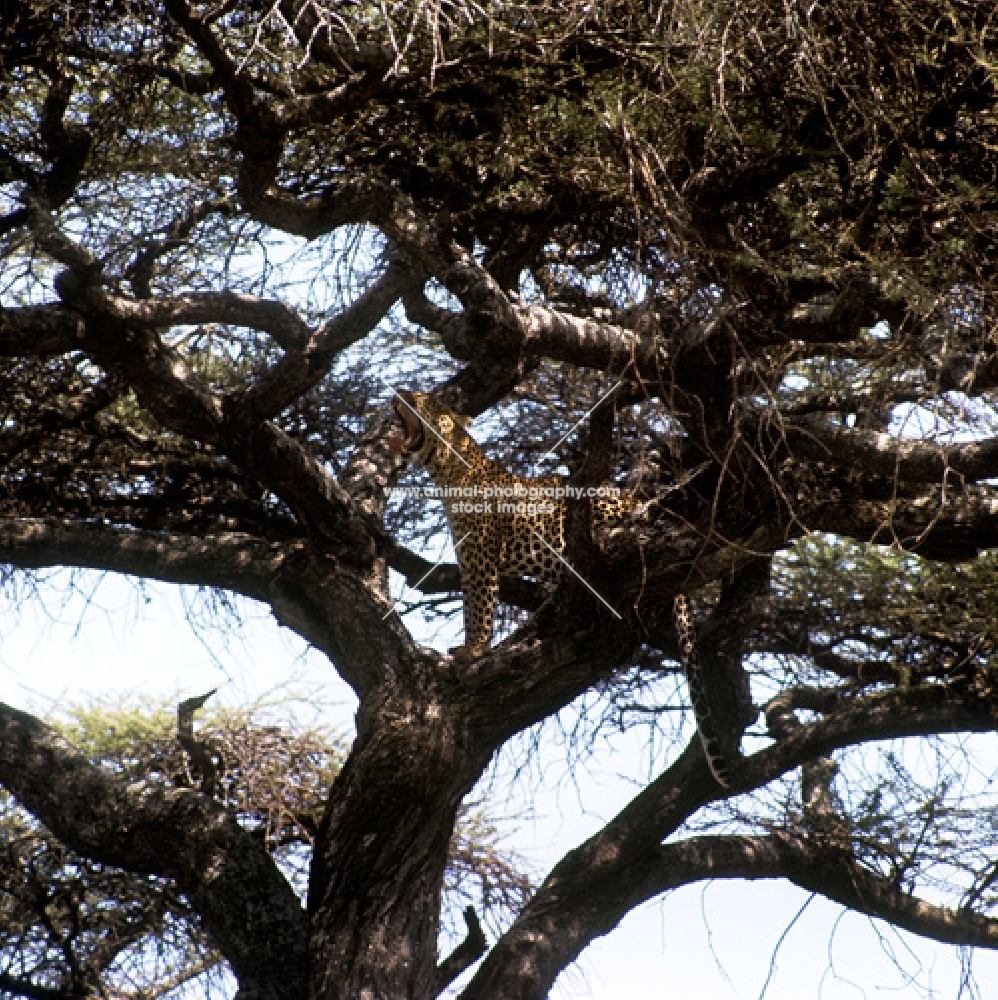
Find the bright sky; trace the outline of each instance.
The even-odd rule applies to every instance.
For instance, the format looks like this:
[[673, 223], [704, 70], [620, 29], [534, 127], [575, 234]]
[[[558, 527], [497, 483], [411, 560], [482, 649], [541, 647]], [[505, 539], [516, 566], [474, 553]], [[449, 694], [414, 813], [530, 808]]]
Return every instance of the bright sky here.
[[[957, 998], [967, 969], [958, 951], [891, 930], [780, 883], [716, 882], [683, 889], [630, 915], [614, 933], [590, 946], [579, 965], [562, 975], [552, 995], [558, 1000], [758, 1000], [835, 1000]], [[289, 632], [278, 627], [260, 605], [244, 604], [245, 623], [226, 637], [214, 629], [197, 635], [184, 616], [193, 592], [165, 585], [147, 585], [142, 593], [121, 578], [107, 577], [95, 591], [96, 574], [79, 575], [76, 596], [60, 604], [50, 597], [44, 613], [36, 602], [23, 602], [17, 612], [8, 604], [0, 613], [0, 697], [16, 706], [42, 712], [95, 695], [123, 695], [153, 699], [186, 697], [218, 686], [225, 702], [238, 705], [280, 689], [299, 696], [298, 715], [304, 721], [324, 720], [347, 732], [352, 725], [353, 703], [349, 691], [324, 659]], [[564, 751], [552, 733], [537, 762], [549, 785], [534, 798], [530, 816], [509, 823], [510, 844], [541, 870], [593, 832], [634, 794], [643, 756], [639, 746], [594, 755], [572, 782], [564, 777]], [[983, 991], [963, 996], [994, 997], [998, 982], [998, 955], [978, 952], [972, 965]], [[518, 790], [501, 808], [511, 817], [524, 801]]]

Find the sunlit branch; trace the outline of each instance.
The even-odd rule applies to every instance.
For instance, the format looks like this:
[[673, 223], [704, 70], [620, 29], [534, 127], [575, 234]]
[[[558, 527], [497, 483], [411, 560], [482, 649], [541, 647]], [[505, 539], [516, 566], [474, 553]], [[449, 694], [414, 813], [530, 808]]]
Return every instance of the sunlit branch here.
[[[410, 199], [396, 194], [377, 223], [396, 247], [407, 257], [435, 277], [464, 306], [463, 320], [415, 295], [405, 303], [411, 319], [439, 332], [452, 355], [470, 361], [479, 356], [486, 345], [499, 352], [531, 356], [546, 355], [601, 367], [635, 356], [636, 339], [632, 331], [571, 317], [543, 307], [522, 304], [515, 295], [507, 294], [488, 270], [461, 245], [441, 239], [433, 223], [419, 212]], [[656, 350], [653, 339], [646, 339], [652, 351]]]
[[408, 318], [440, 333], [452, 356], [468, 360], [481, 350], [483, 340], [497, 348], [569, 361], [579, 365], [619, 371], [630, 365], [646, 375], [656, 374], [665, 359], [656, 337], [619, 326], [578, 317], [542, 306], [526, 304], [504, 292], [489, 272], [461, 248], [453, 245], [446, 253], [434, 237], [432, 225], [420, 217], [408, 203], [400, 199], [380, 223], [391, 240], [432, 273], [464, 305], [464, 319], [416, 295], [406, 300]]
[[430, 301], [422, 291], [408, 293], [402, 300], [409, 322], [420, 325], [426, 329], [439, 334], [451, 353], [457, 356], [455, 352], [469, 338], [465, 328], [466, 318], [464, 314], [441, 307]]
[[220, 291], [140, 299], [133, 299], [94, 292], [94, 306], [120, 322], [159, 328], [206, 323], [232, 324], [269, 333], [285, 350], [302, 349], [313, 335], [311, 328], [292, 308], [279, 301], [231, 291]]
[[657, 375], [667, 359], [655, 336], [615, 325], [577, 317], [541, 306], [519, 305], [516, 309], [524, 352], [568, 361], [580, 365], [618, 372], [630, 367], [644, 378]]

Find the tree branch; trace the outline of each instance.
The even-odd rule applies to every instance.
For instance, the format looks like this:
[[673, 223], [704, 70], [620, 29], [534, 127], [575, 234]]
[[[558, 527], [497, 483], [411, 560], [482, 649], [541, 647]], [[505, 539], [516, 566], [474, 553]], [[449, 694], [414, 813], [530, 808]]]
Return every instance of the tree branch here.
[[135, 391], [141, 403], [167, 426], [197, 440], [217, 444], [221, 442], [222, 399], [193, 371], [182, 357], [159, 338], [152, 326], [131, 325], [121, 311], [122, 300], [109, 295], [71, 268], [57, 276], [56, 289], [66, 304], [86, 315], [104, 320], [84, 327], [85, 338], [82, 346], [106, 369], [120, 372]]
[[[278, 622], [296, 632], [335, 662], [347, 681], [361, 690], [384, 672], [380, 642], [388, 633], [382, 619], [384, 608], [362, 584], [355, 584], [344, 575], [312, 575], [305, 542], [287, 544], [269, 543], [236, 533], [200, 538], [164, 532], [145, 531], [86, 522], [51, 519], [0, 519], [0, 562], [24, 569], [66, 565], [129, 574], [165, 582], [223, 588], [269, 605]], [[328, 603], [341, 611], [349, 603], [355, 614], [343, 617], [332, 616], [322, 602], [324, 587], [329, 589]], [[343, 642], [343, 638], [366, 628], [367, 643]]]
[[[478, 1000], [507, 995], [536, 1000], [545, 997], [556, 977], [594, 938], [611, 930], [634, 906], [671, 885], [664, 880], [648, 885], [648, 871], [664, 849], [660, 844], [691, 815], [714, 797], [718, 786], [711, 780], [699, 745], [695, 738], [675, 761], [594, 836], [560, 860], [506, 934], [496, 943], [460, 999]], [[983, 732], [998, 729], [998, 711], [988, 703], [960, 704], [938, 685], [855, 700], [831, 716], [793, 730], [785, 740], [744, 759], [730, 770], [731, 793], [740, 794], [759, 788], [799, 765], [845, 747], [870, 741], [949, 732]]]
[[656, 336], [607, 323], [572, 316], [543, 306], [531, 305], [518, 305], [515, 310], [522, 339], [522, 351], [527, 354], [568, 361], [581, 366], [607, 370], [619, 376], [626, 368], [639, 378], [657, 378], [666, 363], [666, 355]]
[[473, 906], [467, 906], [463, 912], [468, 932], [464, 941], [439, 965], [437, 971], [436, 992], [437, 996], [466, 969], [485, 953], [487, 942], [476, 912]]
[[890, 434], [832, 425], [822, 418], [801, 417], [784, 419], [781, 427], [789, 445], [797, 455], [818, 461], [840, 461], [865, 473], [919, 483], [940, 483], [955, 475], [971, 481], [994, 477], [998, 472], [998, 437], [950, 445], [931, 445], [920, 441], [902, 439]]
[[895, 882], [862, 867], [849, 852], [830, 845], [820, 836], [811, 839], [779, 833], [767, 836], [705, 836], [661, 846], [649, 864], [642, 898], [648, 899], [679, 886], [704, 879], [735, 878], [785, 878], [804, 889], [815, 892], [856, 911], [875, 917], [924, 937], [951, 944], [998, 949], [998, 921], [965, 909], [959, 910], [927, 902], [903, 890]]
[[445, 344], [453, 344], [455, 349], [460, 350], [462, 345], [468, 340], [469, 336], [465, 328], [466, 315], [437, 305], [429, 300], [422, 289], [411, 291], [404, 296], [403, 303], [408, 321], [440, 335]]
[[219, 291], [136, 301], [108, 296], [102, 305], [120, 321], [159, 328], [204, 323], [224, 323], [263, 331], [270, 334], [284, 350], [301, 350], [314, 334], [305, 321], [290, 307], [282, 302], [230, 291]]
[[24, 569], [58, 566], [73, 566], [134, 575], [166, 582], [226, 589], [265, 602], [271, 600], [275, 577], [301, 548], [301, 543], [289, 544], [268, 543], [248, 535], [229, 533], [200, 538], [166, 532], [147, 531], [73, 520], [26, 518], [22, 519], [0, 519], [0, 561]]
[[665, 357], [656, 336], [619, 326], [573, 316], [545, 306], [523, 304], [506, 294], [487, 270], [456, 245], [447, 254], [440, 248], [429, 224], [420, 219], [411, 207], [402, 202], [380, 222], [391, 240], [442, 282], [461, 302], [465, 309], [464, 317], [435, 305], [421, 295], [411, 295], [405, 303], [409, 319], [439, 333], [451, 355], [466, 361], [482, 350], [483, 339], [495, 349], [568, 361], [579, 365], [622, 372], [629, 364], [646, 377], [657, 377]]
[[253, 386], [244, 393], [230, 397], [229, 418], [238, 426], [248, 427], [276, 415], [321, 381], [337, 353], [368, 335], [384, 317], [411, 279], [400, 265], [392, 264], [384, 274], [351, 305], [322, 324], [301, 347], [289, 348], [282, 359], [261, 376]]
[[[894, 544], [929, 558], [944, 560], [961, 560], [974, 557], [982, 550], [998, 546], [998, 499], [993, 488], [988, 486], [949, 489], [943, 485], [912, 498], [867, 499], [861, 496], [839, 498], [820, 492], [806, 498], [800, 516], [810, 529], [829, 532], [875, 544]], [[854, 476], [844, 483], [846, 488], [855, 487], [858, 478]], [[863, 483], [860, 476], [860, 491], [877, 484]], [[825, 489], [831, 485], [826, 477]]]
[[390, 47], [371, 41], [361, 39], [342, 31], [342, 42], [336, 40], [332, 21], [327, 9], [311, 0], [281, 0], [279, 7], [281, 14], [294, 33], [303, 51], [319, 61], [336, 68], [345, 68], [350, 71], [361, 71], [383, 76], [389, 71], [396, 55]]
[[47, 213], [40, 211], [35, 214], [52, 252], [60, 252], [61, 258], [80, 263], [59, 274], [55, 287], [65, 302], [86, 315], [106, 321], [85, 325], [83, 346], [104, 368], [117, 373], [135, 390], [137, 398], [163, 425], [192, 439], [219, 447], [292, 507], [305, 524], [316, 532], [316, 537], [358, 563], [374, 557], [370, 533], [347, 493], [286, 434], [270, 423], [251, 425], [226, 419], [232, 408], [227, 399], [207, 385], [170, 346], [164, 343], [153, 327], [132, 321], [132, 306], [141, 313], [146, 303], [134, 302], [122, 314], [123, 299], [110, 296], [95, 283], [92, 256], [57, 230]]
[[297, 97], [294, 101], [286, 101], [279, 110], [281, 126], [289, 130], [300, 128], [311, 128], [319, 124], [332, 124], [348, 114], [355, 115], [386, 87], [384, 74], [376, 70], [358, 73], [331, 91], [314, 95]]
[[[238, 189], [246, 208], [258, 221], [292, 234], [314, 238], [347, 224], [375, 220], [380, 213], [380, 203], [392, 194], [368, 179], [344, 183], [312, 197], [300, 198], [279, 189], [275, 182], [288, 128], [301, 123], [292, 110], [286, 123], [278, 113], [255, 97], [251, 80], [241, 73], [215, 36], [206, 20], [197, 15], [184, 0], [167, 0], [166, 9], [175, 22], [181, 26], [210, 65], [224, 93], [227, 105], [238, 123], [234, 140], [243, 157], [237, 180]], [[376, 74], [346, 83], [341, 93], [319, 109], [326, 115], [337, 109], [341, 112], [368, 99], [377, 87]]]
[[214, 77], [223, 90], [229, 108], [241, 124], [254, 127], [257, 132], [270, 123], [267, 108], [255, 100], [251, 82], [245, 75], [241, 74], [213, 33], [207, 21], [194, 13], [193, 9], [183, 0], [165, 0], [166, 11], [175, 22], [182, 27], [194, 43], [201, 54], [212, 67]]
[[15, 798], [71, 848], [89, 859], [134, 871], [173, 878], [188, 897], [231, 966], [243, 990], [276, 1000], [297, 1000], [307, 992], [308, 919], [295, 894], [262, 845], [215, 802], [191, 790], [166, 788], [150, 781], [130, 782], [95, 766], [52, 729], [33, 716], [0, 703], [0, 781]]
[[731, 786], [738, 790], [760, 786], [805, 761], [829, 754], [835, 750], [868, 742], [961, 732], [990, 732], [998, 730], [998, 707], [983, 699], [957, 697], [941, 684], [926, 684], [911, 688], [900, 688], [884, 693], [841, 701], [837, 710], [814, 722], [795, 728], [777, 743], [743, 759]]
[[502, 938], [493, 947], [461, 995], [459, 1000], [489, 1000], [493, 997], [515, 996], [523, 1000], [543, 1000], [560, 972], [569, 965], [594, 938], [610, 931], [639, 900], [645, 878], [645, 866], [654, 858], [668, 827], [706, 803], [719, 787], [711, 778], [699, 744], [695, 739], [669, 768], [630, 802], [601, 831], [560, 860]]

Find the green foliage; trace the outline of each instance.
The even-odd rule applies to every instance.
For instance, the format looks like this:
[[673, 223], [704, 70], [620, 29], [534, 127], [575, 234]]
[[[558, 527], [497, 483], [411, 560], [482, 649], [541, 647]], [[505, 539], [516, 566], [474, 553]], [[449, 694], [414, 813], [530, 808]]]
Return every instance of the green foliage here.
[[933, 562], [899, 549], [859, 544], [831, 536], [809, 535], [781, 554], [774, 567], [774, 586], [787, 621], [810, 632], [810, 653], [817, 654], [816, 662], [840, 674], [882, 669], [884, 679], [903, 677], [906, 683], [920, 680], [951, 683], [989, 676], [998, 669], [998, 557], [991, 551], [965, 563]]

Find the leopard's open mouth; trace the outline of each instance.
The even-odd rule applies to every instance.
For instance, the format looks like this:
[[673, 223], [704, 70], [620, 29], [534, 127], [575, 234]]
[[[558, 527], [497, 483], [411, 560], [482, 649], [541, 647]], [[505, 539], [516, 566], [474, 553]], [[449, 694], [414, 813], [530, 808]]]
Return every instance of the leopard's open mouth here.
[[401, 445], [402, 451], [405, 455], [410, 455], [420, 450], [423, 444], [425, 434], [422, 420], [418, 417], [410, 400], [405, 398], [405, 394], [399, 393], [393, 400], [392, 404], [402, 423], [405, 435]]

